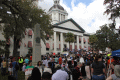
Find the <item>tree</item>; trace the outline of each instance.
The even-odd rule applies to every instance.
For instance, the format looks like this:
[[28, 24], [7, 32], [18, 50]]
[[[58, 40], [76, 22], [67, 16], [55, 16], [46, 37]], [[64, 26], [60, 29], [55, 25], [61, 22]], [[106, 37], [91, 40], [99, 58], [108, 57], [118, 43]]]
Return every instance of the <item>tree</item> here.
[[0, 19], [3, 19], [0, 22], [0, 23], [4, 23], [5, 25], [3, 29], [3, 34], [6, 39], [12, 37], [14, 40], [14, 45], [13, 56], [18, 56], [16, 55], [19, 44], [19, 41], [21, 41], [25, 34], [25, 30], [28, 28], [29, 28], [33, 29], [35, 24], [39, 23], [41, 25], [40, 30], [41, 34], [40, 32], [41, 37], [45, 44], [45, 37], [46, 37], [48, 33], [51, 38], [51, 36], [53, 31], [52, 29], [50, 17], [44, 10], [40, 9], [39, 10], [36, 6], [32, 5], [32, 2], [30, 2], [27, 0], [0, 0]]
[[107, 24], [106, 24], [102, 26], [101, 25], [101, 29], [97, 31], [96, 30], [96, 35], [98, 39], [97, 43], [94, 43], [98, 46], [95, 46], [99, 49], [103, 50], [103, 52], [106, 48], [107, 47], [111, 48], [113, 50], [119, 49], [120, 47], [117, 45], [119, 41], [118, 36], [119, 38], [118, 34], [114, 33], [114, 32], [111, 28], [107, 26]]
[[67, 33], [66, 36], [65, 42], [69, 42], [69, 51], [70, 49], [70, 43], [73, 43], [75, 41], [74, 34], [72, 33]]
[[93, 53], [93, 48], [95, 48], [95, 44], [98, 40], [99, 39], [95, 36], [97, 35], [90, 35], [89, 38], [89, 42], [92, 47], [92, 51]]
[[115, 20], [115, 19], [120, 17], [120, 0], [104, 0], [104, 5], [107, 5], [106, 9], [107, 8], [105, 12], [104, 13], [108, 15], [110, 14], [110, 18], [108, 19], [114, 20]]

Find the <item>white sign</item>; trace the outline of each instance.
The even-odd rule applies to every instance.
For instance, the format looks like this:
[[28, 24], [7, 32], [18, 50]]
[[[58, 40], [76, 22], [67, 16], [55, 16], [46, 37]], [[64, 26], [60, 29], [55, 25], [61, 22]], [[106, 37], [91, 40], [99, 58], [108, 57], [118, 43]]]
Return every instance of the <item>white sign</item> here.
[[27, 69], [25, 69], [25, 75], [31, 75], [33, 69], [31, 68]]

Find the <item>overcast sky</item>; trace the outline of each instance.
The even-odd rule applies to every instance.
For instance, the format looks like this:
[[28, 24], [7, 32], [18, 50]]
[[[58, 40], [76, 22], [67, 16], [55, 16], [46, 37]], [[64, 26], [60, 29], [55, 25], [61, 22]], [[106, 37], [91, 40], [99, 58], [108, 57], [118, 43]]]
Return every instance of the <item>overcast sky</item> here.
[[[71, 18], [75, 20], [87, 33], [95, 33], [97, 29], [98, 30], [101, 28], [99, 27], [105, 24], [111, 23], [111, 21], [107, 19], [110, 17], [107, 15], [103, 15], [104, 12], [106, 8], [103, 4], [104, 0], [60, 0], [60, 5], [64, 7], [68, 13], [68, 19]], [[50, 6], [51, 8], [53, 4], [53, 0], [42, 0], [42, 1], [40, 0], [38, 3], [38, 5], [42, 7], [43, 10], [44, 8], [47, 12], [50, 8]], [[120, 24], [119, 18], [118, 20], [117, 18], [116, 28], [119, 28]]]

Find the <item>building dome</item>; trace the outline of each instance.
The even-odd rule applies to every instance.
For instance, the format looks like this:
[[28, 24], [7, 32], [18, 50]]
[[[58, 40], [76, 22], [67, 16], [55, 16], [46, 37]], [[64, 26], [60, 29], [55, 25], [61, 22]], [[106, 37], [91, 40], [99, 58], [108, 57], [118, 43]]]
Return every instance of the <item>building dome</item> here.
[[57, 9], [65, 11], [64, 10], [64, 9], [61, 5], [57, 4], [59, 5], [54, 5], [48, 10], [50, 11], [54, 9]]

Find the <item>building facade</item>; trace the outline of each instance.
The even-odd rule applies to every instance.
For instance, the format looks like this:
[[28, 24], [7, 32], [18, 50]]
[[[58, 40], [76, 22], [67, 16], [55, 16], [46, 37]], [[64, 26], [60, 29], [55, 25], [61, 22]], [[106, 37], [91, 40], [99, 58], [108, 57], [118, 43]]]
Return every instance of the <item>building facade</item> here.
[[[70, 49], [71, 51], [75, 51], [81, 49], [81, 48], [85, 49], [90, 50], [89, 39], [89, 35], [91, 34], [87, 34], [83, 28], [75, 22], [72, 18], [68, 19], [68, 14], [66, 10], [60, 5], [60, 0], [53, 0], [54, 2], [53, 6], [50, 8], [47, 14], [49, 14], [51, 17], [52, 21], [51, 25], [52, 24], [54, 28], [53, 27], [54, 32], [52, 33], [54, 33], [50, 39], [48, 34], [48, 38], [46, 40], [46, 46], [42, 40], [41, 41], [41, 54], [43, 55], [47, 54], [56, 53], [56, 54], [60, 53], [60, 54], [64, 52], [66, 48]], [[34, 33], [32, 30], [33, 29], [26, 29], [25, 36], [25, 38], [20, 42], [19, 43], [18, 56], [26, 56], [26, 54], [31, 53], [32, 53]], [[66, 33], [70, 33], [69, 32], [73, 33], [75, 36], [75, 41], [74, 43], [70, 43], [70, 46], [68, 42], [65, 42], [66, 37], [65, 36]], [[11, 57], [13, 54], [13, 38], [10, 38], [10, 44], [9, 42], [10, 47], [10, 49], [9, 47], [11, 53], [10, 54]], [[0, 35], [0, 39], [1, 39], [5, 40], [4, 39], [3, 35]]]

